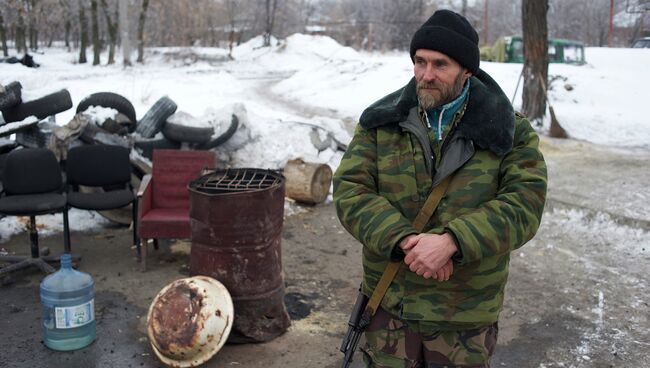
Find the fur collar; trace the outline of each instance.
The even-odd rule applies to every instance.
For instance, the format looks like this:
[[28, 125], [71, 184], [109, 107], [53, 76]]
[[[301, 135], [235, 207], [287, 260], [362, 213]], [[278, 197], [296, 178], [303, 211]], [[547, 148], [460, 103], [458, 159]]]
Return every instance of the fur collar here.
[[[488, 149], [500, 157], [506, 154], [513, 148], [515, 116], [513, 108], [508, 99], [495, 81], [484, 71], [480, 70], [476, 76], [472, 76], [466, 110], [456, 129], [458, 134], [473, 141], [476, 145], [483, 149]], [[397, 124], [407, 118], [410, 109], [418, 105], [415, 87], [416, 83], [413, 77], [406, 86], [386, 96], [369, 106], [362, 114], [360, 118], [360, 124], [365, 130], [389, 124]]]

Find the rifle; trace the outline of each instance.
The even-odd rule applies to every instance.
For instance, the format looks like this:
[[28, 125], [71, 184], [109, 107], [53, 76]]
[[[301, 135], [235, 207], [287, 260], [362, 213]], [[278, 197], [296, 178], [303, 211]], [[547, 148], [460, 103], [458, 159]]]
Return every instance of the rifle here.
[[369, 299], [363, 293], [359, 292], [348, 322], [348, 329], [340, 347], [340, 351], [344, 353], [344, 357], [342, 365], [342, 368], [348, 368], [353, 359], [352, 359], [357, 347], [360, 337], [370, 321], [369, 316], [364, 312]]

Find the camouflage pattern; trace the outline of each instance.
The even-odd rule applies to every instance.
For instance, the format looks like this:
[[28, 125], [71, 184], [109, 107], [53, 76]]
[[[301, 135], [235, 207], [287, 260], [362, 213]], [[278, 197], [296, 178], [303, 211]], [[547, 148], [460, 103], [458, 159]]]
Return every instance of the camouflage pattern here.
[[[468, 108], [438, 149], [434, 139], [430, 152], [443, 152], [443, 160], [434, 159], [434, 172], [427, 171], [421, 140], [405, 128], [400, 120], [372, 127], [364, 127], [363, 118], [334, 176], [334, 201], [341, 224], [363, 245], [363, 263], [364, 275], [362, 290], [367, 296], [371, 294], [388, 262], [400, 256], [394, 249], [403, 237], [417, 232], [411, 225], [433, 186], [443, 178], [436, 175], [446, 165], [444, 156], [450, 152], [470, 153], [454, 167], [455, 173], [446, 193], [425, 229], [427, 233], [449, 232], [456, 238], [459, 251], [454, 258], [454, 272], [449, 281], [441, 282], [419, 276], [403, 265], [380, 304], [390, 313], [404, 319], [433, 322], [436, 328], [448, 330], [463, 330], [494, 324], [502, 307], [510, 254], [533, 237], [540, 223], [545, 201], [547, 182], [546, 164], [538, 148], [539, 138], [523, 115], [513, 113], [508, 100], [491, 78], [487, 81], [472, 77]], [[402, 103], [411, 83], [389, 96], [391, 101]], [[507, 103], [510, 112], [492, 111], [490, 106], [506, 106], [498, 103]], [[507, 149], [494, 145], [502, 136], [508, 136]], [[477, 131], [476, 136], [462, 136], [463, 128], [475, 124], [468, 132]], [[507, 124], [494, 124], [501, 120], [512, 120], [510, 131]], [[410, 116], [417, 116], [417, 106], [411, 106]], [[501, 100], [483, 104], [480, 100], [496, 98]], [[380, 118], [385, 108], [375, 115]]]
[[401, 320], [391, 315], [380, 308], [366, 330], [366, 345], [361, 349], [367, 367], [394, 368], [420, 367], [435, 368], [451, 367], [478, 368], [489, 367], [489, 359], [493, 355], [497, 340], [498, 328], [497, 323], [481, 328], [468, 330], [444, 331], [433, 329], [421, 322]]

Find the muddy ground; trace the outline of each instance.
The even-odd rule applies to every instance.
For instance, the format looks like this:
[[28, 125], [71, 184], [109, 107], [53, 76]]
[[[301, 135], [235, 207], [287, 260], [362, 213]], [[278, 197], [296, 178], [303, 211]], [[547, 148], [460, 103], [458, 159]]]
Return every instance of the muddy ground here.
[[[492, 367], [650, 367], [650, 239], [650, 212], [647, 208], [650, 153], [642, 150], [608, 149], [581, 142], [544, 139], [543, 148], [549, 167], [550, 184], [548, 205], [539, 233], [535, 239], [513, 254], [504, 310], [501, 314], [499, 343]], [[147, 309], [155, 294], [171, 281], [188, 275], [189, 245], [187, 241], [162, 242], [161, 250], [149, 252], [149, 271], [141, 273], [134, 258], [128, 229], [114, 227], [91, 233], [72, 233], [73, 251], [83, 256], [80, 269], [93, 275], [96, 282], [97, 340], [87, 348], [73, 352], [54, 352], [42, 345], [38, 288], [42, 275], [33, 270], [4, 280], [0, 290], [0, 367], [162, 367], [152, 352], [145, 333]], [[338, 367], [342, 361], [338, 349], [360, 279], [360, 246], [340, 227], [331, 203], [314, 207], [301, 207], [285, 220], [282, 243], [283, 261], [287, 295], [285, 300], [293, 321], [288, 331], [279, 338], [264, 344], [226, 345], [205, 367]], [[17, 254], [28, 254], [28, 236], [20, 234], [0, 246]], [[62, 235], [40, 239], [55, 254], [62, 250]]]

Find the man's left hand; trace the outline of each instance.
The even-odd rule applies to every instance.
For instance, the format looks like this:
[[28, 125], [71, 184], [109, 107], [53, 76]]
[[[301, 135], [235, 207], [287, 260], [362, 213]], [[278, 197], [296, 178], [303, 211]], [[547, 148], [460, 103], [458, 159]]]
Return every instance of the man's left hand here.
[[417, 243], [411, 247], [403, 261], [409, 266], [410, 270], [421, 276], [429, 278], [436, 274], [450, 259], [458, 249], [452, 236], [448, 232], [440, 235], [436, 234], [419, 234], [417, 237]]

